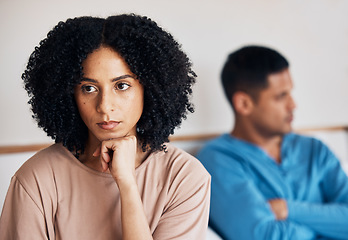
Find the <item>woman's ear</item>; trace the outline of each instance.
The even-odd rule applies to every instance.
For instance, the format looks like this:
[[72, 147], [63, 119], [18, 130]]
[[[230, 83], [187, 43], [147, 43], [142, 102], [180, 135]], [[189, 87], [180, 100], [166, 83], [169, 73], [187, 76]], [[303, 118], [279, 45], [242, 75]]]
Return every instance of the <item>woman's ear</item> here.
[[254, 106], [254, 103], [251, 96], [245, 92], [239, 91], [235, 93], [232, 98], [232, 102], [236, 113], [241, 115], [245, 116], [249, 115], [252, 111]]

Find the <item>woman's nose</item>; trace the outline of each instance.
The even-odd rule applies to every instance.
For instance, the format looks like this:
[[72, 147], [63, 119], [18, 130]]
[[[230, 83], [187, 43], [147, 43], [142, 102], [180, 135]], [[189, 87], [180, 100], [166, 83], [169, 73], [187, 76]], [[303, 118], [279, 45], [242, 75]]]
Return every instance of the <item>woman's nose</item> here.
[[97, 108], [97, 112], [103, 113], [107, 113], [111, 111], [114, 111], [113, 98], [114, 98], [111, 93], [104, 93], [100, 94], [96, 108]]

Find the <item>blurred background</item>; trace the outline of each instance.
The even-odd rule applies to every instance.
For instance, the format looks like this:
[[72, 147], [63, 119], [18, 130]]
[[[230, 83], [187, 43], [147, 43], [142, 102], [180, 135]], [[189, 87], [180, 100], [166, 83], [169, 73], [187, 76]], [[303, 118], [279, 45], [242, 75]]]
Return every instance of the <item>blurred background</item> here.
[[102, 16], [132, 12], [142, 15], [147, 15], [172, 34], [192, 60], [194, 69], [198, 76], [192, 99], [196, 110], [194, 114], [190, 114], [188, 118], [176, 132], [176, 136], [227, 132], [232, 128], [233, 120], [232, 112], [224, 96], [220, 82], [220, 71], [228, 53], [244, 45], [251, 44], [261, 44], [274, 48], [287, 57], [290, 62], [295, 87], [294, 94], [298, 107], [295, 113], [294, 128], [310, 128], [348, 125], [348, 112], [344, 107], [348, 100], [348, 8], [348, 0], [309, 0], [305, 1], [295, 0], [265, 0], [261, 1], [247, 0], [234, 1], [220, 0], [211, 1], [197, 0], [178, 0], [174, 1], [158, 0], [131, 0], [127, 1], [109, 0], [62, 0], [58, 1], [44, 0], [0, 0], [0, 108], [1, 112], [0, 125], [0, 146], [50, 143], [51, 141], [32, 119], [28, 99], [22, 83], [21, 76], [29, 56], [35, 47], [58, 22], [72, 17], [85, 15]]

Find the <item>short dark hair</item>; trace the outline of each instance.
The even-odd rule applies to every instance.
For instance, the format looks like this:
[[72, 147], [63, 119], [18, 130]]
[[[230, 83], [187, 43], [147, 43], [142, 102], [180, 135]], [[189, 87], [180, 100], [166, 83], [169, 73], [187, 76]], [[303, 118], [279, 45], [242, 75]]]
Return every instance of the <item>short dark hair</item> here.
[[254, 100], [257, 100], [258, 92], [262, 89], [267, 88], [268, 84], [268, 80], [267, 79], [268, 75], [282, 71], [289, 67], [288, 61], [278, 52], [269, 48], [261, 46], [245, 46], [231, 53], [228, 57], [221, 74], [221, 79], [226, 97], [233, 107], [232, 97], [236, 91], [242, 91], [247, 93], [252, 96]]
[[44, 131], [57, 142], [60, 142], [71, 151], [83, 152], [88, 135], [88, 130], [81, 118], [74, 97], [74, 87], [81, 81], [83, 73], [81, 64], [90, 53], [102, 46], [110, 47], [122, 56], [131, 70], [137, 77], [144, 88], [144, 107], [142, 115], [137, 125], [138, 140], [142, 143], [142, 149], [161, 150], [165, 149], [164, 143], [169, 141], [168, 136], [174, 133], [174, 129], [185, 119], [188, 112], [193, 112], [193, 106], [189, 100], [196, 75], [191, 68], [191, 63], [179, 44], [172, 36], [147, 17], [131, 14], [123, 14], [106, 18], [90, 17], [81, 17], [69, 19], [65, 22], [60, 22], [53, 28], [30, 56], [26, 70], [22, 75], [30, 100], [33, 116]]

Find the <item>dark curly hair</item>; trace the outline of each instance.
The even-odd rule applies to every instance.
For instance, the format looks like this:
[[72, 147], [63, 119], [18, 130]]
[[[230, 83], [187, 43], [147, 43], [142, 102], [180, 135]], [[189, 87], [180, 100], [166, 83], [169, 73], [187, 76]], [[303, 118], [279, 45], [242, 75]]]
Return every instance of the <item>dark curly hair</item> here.
[[88, 130], [81, 118], [74, 97], [74, 88], [81, 80], [83, 74], [82, 63], [90, 53], [102, 46], [111, 47], [123, 57], [130, 69], [137, 77], [144, 88], [144, 107], [142, 115], [137, 124], [138, 139], [141, 143], [143, 151], [150, 150], [165, 150], [164, 142], [169, 142], [168, 136], [174, 133], [174, 129], [185, 119], [188, 112], [193, 112], [193, 106], [189, 100], [196, 75], [191, 68], [191, 63], [179, 44], [169, 33], [165, 31], [149, 18], [132, 14], [123, 14], [106, 18], [88, 17], [79, 17], [58, 23], [39, 44], [29, 58], [26, 70], [22, 75], [30, 100], [33, 114], [33, 118], [37, 120], [39, 126], [57, 143], [61, 143], [71, 151], [83, 152], [88, 135]]

